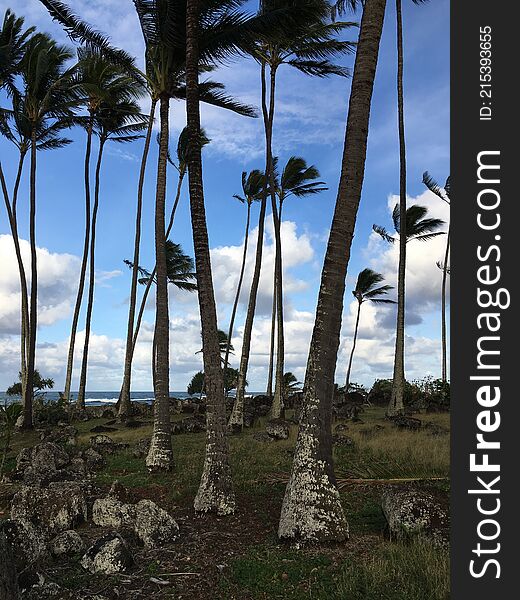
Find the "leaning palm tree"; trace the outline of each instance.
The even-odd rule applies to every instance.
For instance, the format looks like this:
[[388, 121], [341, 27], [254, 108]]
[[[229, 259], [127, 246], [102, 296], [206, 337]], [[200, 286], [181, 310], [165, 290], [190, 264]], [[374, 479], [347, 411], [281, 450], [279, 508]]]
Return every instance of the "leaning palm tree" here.
[[[135, 82], [128, 80], [129, 89], [119, 80], [116, 90], [113, 86], [109, 100], [100, 103], [94, 124], [94, 131], [99, 140], [99, 145], [95, 173], [94, 205], [92, 211], [92, 219], [90, 237], [89, 264], [89, 277], [86, 312], [85, 333], [78, 394], [76, 406], [82, 409], [85, 405], [85, 401], [89, 347], [94, 296], [95, 276], [95, 252], [97, 217], [99, 208], [100, 186], [100, 174], [105, 144], [109, 141], [121, 144], [133, 142], [141, 138], [142, 131], [146, 129], [148, 117], [142, 114], [139, 105], [131, 98], [136, 92]], [[107, 82], [105, 91], [109, 93], [111, 85]]]
[[[58, 44], [48, 36], [43, 34], [35, 34], [28, 42], [20, 67], [22, 86], [20, 100], [30, 133], [30, 191], [29, 230], [31, 254], [31, 275], [28, 342], [27, 349], [27, 373], [25, 385], [24, 412], [23, 428], [32, 428], [32, 392], [35, 362], [37, 323], [37, 292], [38, 288], [36, 242], [36, 180], [38, 136], [43, 130], [53, 129], [57, 132], [62, 130], [73, 122], [72, 108], [77, 105], [78, 99], [71, 84], [72, 71], [66, 68], [67, 64], [73, 56], [69, 48]], [[57, 137], [47, 147], [53, 148], [65, 145], [69, 141]]]
[[[322, 273], [314, 326], [305, 376], [302, 408], [294, 459], [282, 506], [278, 534], [280, 538], [305, 542], [344, 541], [348, 536], [348, 526], [337, 489], [332, 458], [332, 403], [335, 370], [339, 345], [346, 274], [363, 182], [372, 94], [384, 17], [386, 0], [365, 0], [364, 4], [352, 81], [339, 188]], [[348, 0], [340, 0], [339, 9], [357, 4]]]
[[[319, 193], [328, 189], [323, 181], [316, 181], [320, 176], [318, 169], [312, 165], [308, 166], [305, 160], [301, 157], [291, 156], [287, 162], [279, 179], [276, 173], [277, 159], [273, 161], [275, 176], [276, 193], [278, 200], [278, 220], [281, 225], [284, 201], [291, 196], [300, 198]], [[283, 314], [283, 305], [277, 310], [277, 300], [281, 297], [283, 304], [283, 283], [282, 279], [283, 273], [282, 254], [279, 259], [275, 260], [272, 320], [271, 327], [271, 344], [268, 377], [267, 395], [272, 396], [272, 384], [274, 361], [274, 334], [276, 323], [276, 314]], [[271, 410], [271, 417], [275, 419], [282, 415], [283, 407], [282, 398], [279, 394], [274, 397]], [[283, 332], [282, 339], [278, 344], [278, 351], [284, 347]]]
[[[427, 216], [427, 208], [419, 205], [413, 205], [407, 208], [404, 221], [405, 225], [405, 235], [401, 234], [401, 225], [403, 221], [401, 217], [401, 201], [394, 208], [392, 215], [394, 228], [399, 237], [398, 240], [391, 236], [383, 226], [373, 225], [373, 230], [377, 233], [386, 241], [393, 244], [398, 241], [400, 246], [398, 276], [398, 311], [396, 339], [403, 340], [402, 344], [396, 342], [396, 348], [394, 364], [394, 379], [405, 380], [404, 355], [401, 351], [404, 347], [405, 323], [405, 282], [400, 280], [406, 276], [406, 261], [403, 268], [403, 257], [407, 256], [401, 252], [402, 243], [406, 245], [413, 240], [426, 241], [445, 233], [437, 231], [445, 222], [440, 219], [432, 218]], [[398, 393], [400, 388], [393, 385], [391, 397], [387, 411], [387, 416], [394, 416], [402, 413], [404, 409], [403, 395]]]
[[359, 273], [354, 290], [352, 292], [358, 303], [356, 319], [351, 351], [346, 375], [345, 394], [349, 391], [351, 368], [356, 345], [359, 325], [361, 307], [364, 302], [370, 301], [376, 304], [395, 304], [395, 301], [389, 299], [381, 298], [394, 288], [390, 285], [378, 285], [384, 281], [384, 276], [376, 272], [369, 268], [365, 268]]
[[[80, 48], [78, 52], [78, 63], [74, 79], [78, 89], [83, 94], [87, 113], [84, 122], [86, 133], [86, 146], [84, 164], [85, 209], [85, 229], [82, 260], [70, 336], [64, 394], [66, 402], [70, 399], [75, 343], [81, 306], [83, 299], [87, 267], [90, 253], [90, 286], [93, 290], [93, 276], [92, 268], [94, 261], [92, 250], [94, 243], [90, 238], [95, 235], [94, 210], [91, 215], [90, 164], [92, 142], [95, 131], [96, 121], [103, 105], [107, 111], [107, 103], [125, 103], [127, 108], [132, 101], [142, 96], [144, 92], [143, 87], [128, 72], [95, 50]], [[90, 331], [86, 331], [85, 340], [85, 350], [83, 356], [79, 392], [76, 404], [78, 409], [84, 409], [86, 377], [86, 358]], [[100, 154], [102, 154], [104, 144], [100, 144]], [[98, 152], [98, 166], [100, 166], [101, 157]], [[95, 205], [95, 215], [97, 215], [97, 204]], [[102, 134], [99, 139], [104, 139]]]
[[[275, 108], [276, 75], [281, 64], [286, 64], [308, 75], [322, 77], [333, 75], [347, 76], [350, 72], [343, 67], [333, 64], [329, 59], [352, 51], [354, 43], [336, 40], [336, 36], [352, 23], [329, 23], [330, 6], [326, 0], [302, 0], [298, 2], [291, 0], [261, 0], [259, 14], [267, 15], [283, 8], [292, 12], [295, 21], [292, 26], [282, 31], [273, 31], [259, 39], [249, 53], [259, 63], [261, 70], [261, 85], [262, 111], [266, 144], [266, 181], [259, 219], [259, 233], [255, 266], [249, 299], [248, 309], [244, 328], [237, 394], [237, 401], [243, 404], [251, 341], [251, 337], [261, 268], [265, 210], [268, 192], [270, 196], [275, 238], [275, 268], [280, 274], [281, 254], [281, 228], [276, 205], [272, 144]], [[284, 339], [282, 293], [282, 286], [278, 285], [276, 292], [277, 334], [277, 358], [275, 382], [275, 400], [281, 404], [284, 357]]]
[[[442, 272], [441, 301], [441, 345], [442, 349], [441, 370], [442, 385], [446, 386], [447, 382], [447, 333], [446, 304], [447, 276], [449, 272], [450, 236], [450, 227], [448, 227], [444, 259], [441, 263], [437, 263]], [[443, 190], [437, 183], [426, 171], [423, 175], [423, 182], [430, 191], [438, 196], [443, 201], [450, 205], [451, 200], [450, 197], [450, 177], [448, 177]]]

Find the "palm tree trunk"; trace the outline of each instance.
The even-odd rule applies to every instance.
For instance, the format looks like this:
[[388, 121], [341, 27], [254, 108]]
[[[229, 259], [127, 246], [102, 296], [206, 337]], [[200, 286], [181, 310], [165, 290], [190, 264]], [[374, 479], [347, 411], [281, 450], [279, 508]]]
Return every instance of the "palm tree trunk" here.
[[74, 310], [69, 345], [65, 383], [63, 396], [66, 402], [70, 402], [70, 391], [72, 379], [75, 343], [80, 312], [83, 297], [88, 257], [90, 238], [91, 217], [90, 198], [90, 161], [92, 138], [93, 119], [91, 115], [87, 131], [87, 139], [84, 166], [85, 200], [85, 231], [83, 253], [78, 288]]
[[200, 114], [198, 80], [199, 63], [198, 46], [199, 0], [187, 0], [186, 33], [186, 100], [187, 124], [189, 135], [188, 166], [190, 202], [199, 303], [202, 331], [204, 372], [207, 401], [206, 425], [207, 429], [205, 457], [201, 480], [194, 503], [195, 512], [204, 513], [213, 512], [220, 515], [232, 514], [235, 509], [235, 500], [228, 454], [228, 446], [226, 434], [226, 410], [224, 390], [224, 382], [218, 334], [216, 305], [214, 294], [204, 200], [200, 138]]
[[26, 397], [25, 396], [27, 371], [27, 348], [29, 315], [28, 312], [28, 296], [26, 275], [22, 257], [17, 227], [16, 202], [25, 157], [25, 153], [21, 151], [13, 193], [12, 208], [10, 202], [7, 187], [2, 169], [0, 164], [0, 179], [6, 208], [15, 250], [19, 273], [21, 296], [21, 338], [20, 342], [22, 398]]
[[[266, 394], [269, 398], [273, 398], [273, 375], [274, 367], [275, 345], [276, 333], [277, 309], [277, 271], [275, 267], [273, 277], [273, 297], [272, 306], [271, 325], [270, 348], [270, 354], [268, 372], [268, 381]], [[280, 224], [282, 219], [282, 204], [280, 201], [279, 218]]]
[[442, 312], [441, 317], [442, 321], [441, 325], [442, 331], [441, 330], [442, 356], [442, 383], [445, 388], [447, 381], [447, 351], [446, 304], [446, 296], [447, 280], [448, 264], [450, 248], [450, 227], [447, 234], [446, 248], [443, 267], [442, 288]]
[[[156, 276], [156, 267], [154, 266], [147, 283], [141, 300], [132, 341], [132, 348], [131, 352], [130, 363], [132, 362], [145, 309], [150, 290]], [[171, 231], [173, 224], [176, 211], [180, 197], [181, 190], [184, 177], [184, 172], [181, 171], [178, 183], [176, 197], [173, 205], [167, 230], [166, 229], [165, 239], [167, 240]], [[152, 357], [152, 365], [155, 365], [155, 359], [153, 354]], [[155, 377], [155, 372], [153, 369], [152, 373], [153, 381]], [[120, 398], [122, 397], [123, 389], [121, 389]], [[128, 390], [129, 396], [130, 398], [130, 390]], [[119, 418], [125, 418], [124, 415]]]
[[230, 349], [234, 326], [235, 319], [239, 301], [240, 294], [242, 286], [246, 264], [248, 244], [249, 229], [250, 223], [251, 205], [246, 199], [247, 205], [247, 214], [245, 230], [244, 247], [241, 268], [238, 283], [231, 315], [227, 339], [228, 341], [225, 354], [223, 371], [225, 373], [228, 367]]
[[275, 350], [276, 330], [277, 307], [276, 300], [277, 295], [276, 292], [277, 279], [276, 268], [273, 271], [273, 293], [272, 304], [271, 325], [270, 346], [270, 350], [268, 372], [268, 378], [266, 394], [269, 398], [273, 398], [273, 385], [274, 363]]
[[131, 412], [130, 390], [131, 384], [131, 371], [134, 347], [133, 341], [135, 312], [137, 293], [138, 272], [140, 247], [142, 208], [144, 183], [148, 156], [154, 120], [154, 116], [157, 99], [152, 99], [151, 108], [141, 162], [137, 196], [137, 206], [135, 227], [134, 248], [132, 275], [129, 305], [129, 313], [128, 318], [123, 381], [118, 410], [118, 418], [124, 420]]
[[99, 204], [100, 172], [105, 141], [101, 138], [99, 148], [95, 174], [95, 181], [94, 202], [92, 216], [90, 243], [90, 255], [89, 278], [88, 296], [86, 314], [85, 335], [82, 360], [78, 395], [76, 407], [80, 409], [85, 409], [85, 403], [88, 359], [92, 314], [94, 297], [95, 277], [95, 244], [96, 236], [97, 216]]
[[156, 351], [154, 396], [154, 428], [149, 451], [146, 460], [146, 464], [149, 470], [169, 470], [173, 468], [173, 454], [171, 438], [170, 412], [169, 401], [169, 325], [165, 225], [165, 210], [169, 129], [169, 96], [163, 92], [160, 98], [160, 134], [155, 213], [155, 243], [157, 282], [156, 287], [156, 308], [155, 331]]
[[400, 167], [400, 216], [398, 282], [398, 300], [395, 357], [391, 398], [387, 410], [387, 416], [394, 416], [402, 413], [404, 409], [405, 370], [404, 365], [405, 339], [405, 289], [406, 267], [406, 244], [407, 240], [406, 227], [406, 154], [404, 120], [403, 68], [402, 4], [400, 0], [396, 0], [398, 66], [397, 73], [398, 119]]
[[348, 367], [346, 377], [345, 394], [348, 394], [348, 390], [350, 382], [351, 369], [352, 365], [353, 357], [355, 351], [357, 339], [358, 331], [360, 316], [361, 302], [358, 302], [358, 308], [356, 321], [353, 340], [353, 343], [349, 359]]
[[[238, 375], [236, 396], [229, 422], [229, 426], [233, 428], [243, 428], [243, 419], [245, 395], [245, 389], [251, 342], [251, 338], [259, 284], [261, 271], [264, 236], [265, 218], [267, 203], [268, 174], [266, 170], [264, 189], [260, 207], [258, 226], [258, 235], [256, 249], [255, 264], [251, 286], [242, 342], [241, 356]], [[265, 104], [266, 89], [265, 72], [265, 64], [262, 64], [261, 72], [262, 90], [262, 96]]]
[[315, 321], [308, 358], [298, 436], [290, 478], [283, 502], [278, 533], [280, 538], [320, 542], [345, 540], [348, 536], [348, 527], [336, 485], [332, 459], [331, 421], [335, 370], [339, 345], [346, 275], [363, 181], [372, 93], [383, 23], [386, 0], [367, 0], [363, 11], [352, 83], [338, 195], [323, 267]]
[[30, 225], [31, 271], [31, 281], [29, 315], [28, 349], [27, 358], [27, 374], [24, 401], [23, 423], [22, 429], [33, 429], [33, 387], [35, 363], [36, 340], [37, 334], [37, 260], [36, 237], [36, 169], [37, 158], [36, 137], [36, 132], [33, 128], [31, 139], [30, 191]]

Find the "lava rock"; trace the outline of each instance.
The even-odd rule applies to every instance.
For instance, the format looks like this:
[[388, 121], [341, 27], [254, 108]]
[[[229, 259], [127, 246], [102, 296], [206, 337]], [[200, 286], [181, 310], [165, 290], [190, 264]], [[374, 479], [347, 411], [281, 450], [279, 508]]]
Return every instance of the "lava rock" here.
[[141, 439], [136, 443], [132, 452], [133, 458], [145, 458], [148, 453], [150, 445], [150, 439]]
[[133, 528], [135, 521], [135, 513], [134, 506], [130, 504], [125, 504], [115, 497], [111, 495], [95, 500], [92, 511], [92, 519], [95, 524], [100, 526], [117, 528], [124, 527], [129, 527]]
[[10, 547], [14, 561], [15, 566], [19, 571], [37, 562], [46, 556], [46, 541], [42, 531], [29, 522], [8, 519], [2, 522], [0, 529], [0, 535], [4, 535], [7, 542]]
[[407, 429], [412, 431], [416, 431], [420, 429], [422, 425], [421, 419], [400, 415], [390, 418], [394, 426], [400, 429]]
[[48, 488], [24, 487], [12, 497], [11, 518], [18, 521], [28, 522], [45, 532], [48, 536], [53, 536], [65, 530], [73, 529], [77, 524], [87, 520], [87, 503], [84, 485], [68, 482], [55, 482], [50, 484]]
[[88, 469], [95, 470], [103, 467], [105, 463], [105, 460], [101, 453], [100, 453], [92, 447], [87, 449], [83, 453], [83, 458], [86, 464]]
[[388, 524], [390, 535], [398, 539], [408, 539], [414, 537], [421, 537], [435, 545], [445, 547], [449, 546], [449, 532], [450, 524], [448, 499], [440, 494], [425, 490], [410, 488], [400, 488], [390, 487], [382, 495], [382, 509]]
[[81, 553], [84, 549], [83, 540], [75, 530], [67, 530], [57, 535], [50, 543], [50, 550], [54, 557], [70, 556]]
[[115, 532], [111, 532], [96, 541], [87, 551], [81, 559], [81, 566], [91, 573], [114, 574], [126, 572], [133, 564], [133, 557], [126, 543], [120, 535]]
[[279, 440], [283, 440], [288, 439], [290, 431], [289, 423], [282, 419], [272, 419], [267, 423], [266, 428], [266, 432], [271, 439]]
[[135, 507], [135, 532], [141, 540], [146, 548], [151, 548], [160, 547], [177, 539], [179, 535], [179, 529], [178, 525], [171, 515], [152, 501], [146, 499], [139, 501]]
[[0, 600], [15, 600], [19, 598], [19, 592], [17, 580], [17, 574], [14, 563], [10, 545], [7, 541], [5, 534], [0, 531]]

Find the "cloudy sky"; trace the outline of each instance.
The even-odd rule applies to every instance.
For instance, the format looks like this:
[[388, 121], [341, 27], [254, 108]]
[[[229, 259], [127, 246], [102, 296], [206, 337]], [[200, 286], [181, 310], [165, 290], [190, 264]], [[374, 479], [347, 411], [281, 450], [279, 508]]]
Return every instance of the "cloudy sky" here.
[[[347, 79], [314, 80], [286, 67], [280, 69], [274, 137], [275, 151], [283, 164], [292, 155], [300, 155], [317, 167], [330, 190], [308, 199], [289, 199], [285, 205], [282, 237], [285, 274], [286, 368], [303, 379], [323, 257], [336, 196], [350, 85]], [[84, 214], [82, 181], [84, 133], [73, 131], [74, 143], [65, 149], [39, 155], [37, 232], [39, 281], [39, 318], [37, 366], [61, 390], [83, 241]], [[425, 169], [443, 183], [449, 171], [449, 0], [436, 0], [420, 6], [405, 2], [405, 90], [409, 202], [427, 206], [433, 216], [448, 220], [448, 207], [425, 189], [420, 180]], [[88, 382], [89, 391], [108, 391], [120, 388], [124, 352], [130, 273], [122, 261], [132, 256], [137, 180], [142, 141], [129, 146], [109, 148], [103, 168], [98, 237], [95, 299]], [[397, 250], [372, 233], [373, 222], [391, 228], [390, 216], [398, 191], [398, 150], [395, 83], [395, 15], [391, 1], [388, 7], [375, 86], [364, 188], [348, 272], [341, 345], [336, 374], [338, 383], [344, 380], [356, 310], [351, 291], [359, 270], [368, 266], [383, 273], [392, 285], [396, 281]], [[203, 107], [203, 124], [211, 140], [204, 153], [204, 179], [213, 270], [220, 326], [226, 331], [243, 249], [245, 209], [232, 195], [240, 192], [241, 171], [262, 167], [264, 149], [261, 120], [241, 117], [213, 108]], [[428, 243], [413, 242], [408, 247], [407, 312], [407, 377], [411, 379], [440, 374], [440, 296], [441, 274], [435, 263], [443, 257], [445, 240], [443, 235]], [[4, 208], [0, 220], [0, 391], [16, 380], [19, 365], [19, 285], [14, 251]], [[363, 304], [358, 347], [351, 380], [370, 385], [375, 378], [391, 376], [394, 342], [395, 308]], [[198, 305], [195, 295], [170, 289], [171, 391], [182, 391], [201, 365]], [[73, 9], [98, 28], [110, 34], [113, 42], [141, 58], [143, 50], [137, 21], [131, 0], [70, 0]], [[274, 248], [271, 221], [268, 217], [266, 244], [249, 374], [250, 390], [264, 390], [268, 358]], [[230, 93], [244, 102], [259, 105], [259, 70], [253, 61], [241, 60], [219, 70], [213, 77], [225, 83]], [[154, 306], [151, 296], [134, 361], [133, 390], [144, 391], [151, 389], [150, 359]], [[153, 267], [153, 230], [154, 166], [158, 150], [153, 147], [145, 191], [141, 264]], [[1, 13], [10, 6], [28, 22], [66, 42], [63, 33], [49, 18], [38, 0], [0, 1]], [[245, 283], [233, 343], [236, 351], [231, 363], [239, 363], [242, 328], [252, 270], [258, 208], [254, 208]], [[192, 248], [187, 191], [185, 187], [171, 238], [192, 254]], [[28, 181], [26, 169], [19, 198], [22, 251], [28, 262]], [[11, 186], [17, 158], [14, 147], [0, 138], [0, 158]], [[172, 105], [172, 145], [185, 122], [184, 104]], [[169, 181], [170, 200], [177, 181], [172, 168]], [[80, 356], [77, 352], [73, 391], [77, 387]], [[82, 348], [83, 314], [76, 348]], [[344, 39], [356, 39], [356, 30], [349, 31]], [[341, 61], [352, 67], [352, 56]]]

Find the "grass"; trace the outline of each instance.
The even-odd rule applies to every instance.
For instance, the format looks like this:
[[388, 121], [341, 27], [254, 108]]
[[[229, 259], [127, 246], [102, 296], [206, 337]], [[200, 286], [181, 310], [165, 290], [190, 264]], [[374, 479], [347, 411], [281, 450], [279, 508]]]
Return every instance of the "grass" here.
[[[349, 523], [351, 536], [347, 544], [339, 548], [295, 550], [279, 545], [275, 533], [285, 485], [283, 479], [290, 471], [297, 431], [296, 426], [291, 427], [290, 439], [274, 443], [256, 440], [254, 435], [264, 431], [265, 421], [259, 420], [255, 427], [229, 439], [231, 464], [239, 511], [238, 516], [227, 522], [193, 520], [192, 503], [199, 483], [204, 455], [205, 433], [173, 435], [175, 468], [173, 473], [149, 475], [142, 459], [132, 457], [132, 447], [140, 439], [149, 438], [152, 430], [150, 422], [136, 429], [122, 428], [106, 434], [116, 441], [128, 444], [129, 448], [106, 457], [106, 466], [95, 474], [95, 482], [108, 487], [115, 478], [142, 497], [150, 497], [168, 508], [175, 517], [183, 515], [180, 526], [188, 529], [203, 544], [175, 550], [192, 557], [191, 563], [167, 565], [168, 557], [155, 556], [144, 557], [139, 568], [141, 575], [134, 575], [135, 586], [164, 571], [194, 569], [197, 553], [202, 562], [196, 569], [202, 576], [188, 578], [184, 587], [175, 579], [177, 597], [210, 600], [262, 600], [282, 598], [292, 600], [446, 600], [449, 596], [449, 562], [447, 552], [416, 543], [408, 545], [388, 541], [385, 536], [385, 520], [380, 507], [381, 484], [352, 484], [342, 489], [341, 497]], [[415, 432], [399, 430], [384, 418], [384, 410], [373, 407], [362, 413], [360, 423], [347, 422], [346, 434], [355, 442], [349, 446], [334, 446], [337, 478], [387, 479], [411, 477], [449, 477], [449, 434], [433, 435], [426, 429]], [[64, 587], [81, 589], [89, 579], [79, 566], [61, 570], [59, 580]], [[7, 463], [8, 470], [14, 468], [15, 457], [21, 448], [39, 442], [35, 432], [15, 435]], [[74, 424], [79, 429], [78, 442], [81, 448], [88, 446], [92, 427], [106, 424], [107, 418]], [[449, 431], [449, 414], [419, 415], [423, 423], [430, 422]], [[188, 587], [206, 574], [206, 561], [225, 566], [196, 589]], [[224, 557], [227, 540], [235, 537], [238, 550]], [[441, 489], [449, 490], [448, 480], [434, 484]], [[203, 555], [212, 545], [217, 554]], [[158, 598], [169, 598], [166, 588]], [[208, 546], [203, 546], [210, 527]]]

